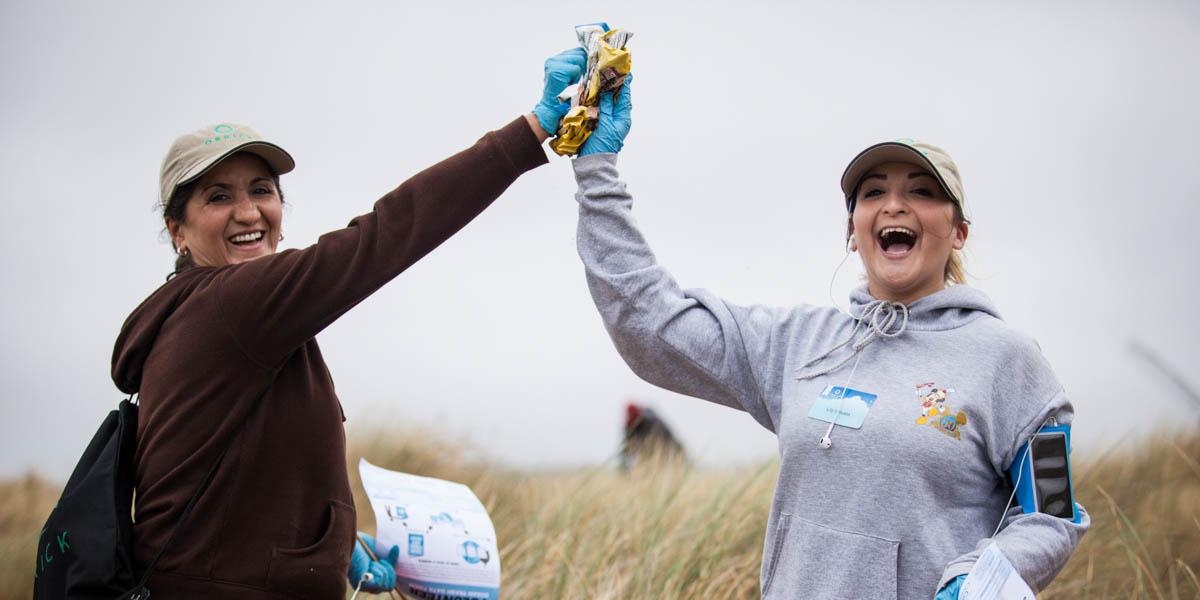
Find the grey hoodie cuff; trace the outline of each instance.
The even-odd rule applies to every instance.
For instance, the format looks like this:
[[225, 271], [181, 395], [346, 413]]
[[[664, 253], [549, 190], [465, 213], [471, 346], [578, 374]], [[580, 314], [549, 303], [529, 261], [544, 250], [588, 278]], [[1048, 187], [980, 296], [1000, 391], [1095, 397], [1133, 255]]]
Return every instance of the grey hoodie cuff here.
[[619, 178], [616, 167], [618, 154], [612, 153], [597, 153], [573, 159], [572, 163], [577, 183], [581, 188], [590, 187], [596, 184], [615, 181]]

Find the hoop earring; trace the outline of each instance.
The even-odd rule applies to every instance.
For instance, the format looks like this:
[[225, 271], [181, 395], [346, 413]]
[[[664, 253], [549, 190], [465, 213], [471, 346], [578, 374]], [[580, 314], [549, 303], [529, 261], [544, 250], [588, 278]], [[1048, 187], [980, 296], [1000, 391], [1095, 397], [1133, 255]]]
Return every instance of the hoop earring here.
[[281, 232], [279, 236], [279, 240], [277, 241], [281, 242], [284, 240], [284, 236], [282, 232]]

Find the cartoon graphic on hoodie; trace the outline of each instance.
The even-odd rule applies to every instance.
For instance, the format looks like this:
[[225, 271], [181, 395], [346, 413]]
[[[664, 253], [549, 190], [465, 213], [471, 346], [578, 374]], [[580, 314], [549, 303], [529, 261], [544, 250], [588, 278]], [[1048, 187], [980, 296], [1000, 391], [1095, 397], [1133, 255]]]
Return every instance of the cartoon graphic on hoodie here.
[[[1081, 506], [1081, 523], [1007, 507], [1010, 490], [1004, 475], [1020, 447], [1050, 417], [1065, 425], [1072, 421], [1073, 407], [1035, 342], [1006, 324], [984, 292], [965, 285], [952, 286], [906, 305], [875, 299], [864, 285], [851, 294], [849, 316], [833, 308], [809, 305], [782, 307], [736, 305], [704, 289], [683, 289], [657, 260], [634, 221], [631, 196], [617, 174], [615, 154], [594, 154], [574, 159], [579, 209], [577, 244], [592, 297], [615, 347], [635, 374], [654, 385], [744, 411], [778, 437], [779, 473], [767, 525], [760, 579], [763, 598], [928, 600], [949, 580], [967, 573], [986, 546], [995, 543], [1030, 587], [1043, 589], [1064, 565], [1091, 522]], [[829, 386], [866, 391], [876, 397], [859, 428], [834, 423], [828, 445], [818, 443], [832, 423], [809, 415]], [[930, 402], [928, 414], [914, 406], [914, 382], [932, 382], [917, 399]]]
[[956, 390], [949, 388], [937, 388], [933, 382], [915, 385], [918, 398], [922, 401], [921, 407], [922, 415], [915, 420], [918, 425], [930, 425], [942, 432], [960, 440], [959, 428], [968, 422], [967, 414], [962, 409], [951, 415], [952, 409], [945, 403], [950, 394]]

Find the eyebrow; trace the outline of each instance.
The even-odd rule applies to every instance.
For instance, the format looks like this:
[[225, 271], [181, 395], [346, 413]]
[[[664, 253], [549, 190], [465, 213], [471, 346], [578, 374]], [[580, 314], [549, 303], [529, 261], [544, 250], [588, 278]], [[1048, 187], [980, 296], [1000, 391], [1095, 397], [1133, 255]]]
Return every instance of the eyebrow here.
[[[202, 191], [207, 191], [212, 188], [216, 187], [228, 189], [232, 187], [231, 185], [223, 182], [214, 182], [202, 188]], [[255, 184], [261, 182], [274, 183], [273, 179], [265, 176], [260, 176], [251, 180], [250, 184]]]

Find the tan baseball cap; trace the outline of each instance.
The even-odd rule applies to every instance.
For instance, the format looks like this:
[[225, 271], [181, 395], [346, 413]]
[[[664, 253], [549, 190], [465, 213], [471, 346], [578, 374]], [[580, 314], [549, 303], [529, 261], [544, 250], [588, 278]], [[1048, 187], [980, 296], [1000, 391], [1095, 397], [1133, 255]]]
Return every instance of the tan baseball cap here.
[[872, 169], [884, 163], [893, 162], [916, 164], [927, 168], [938, 180], [943, 189], [966, 215], [965, 196], [957, 165], [944, 150], [931, 144], [907, 138], [902, 138], [892, 141], [884, 142], [873, 145], [860, 152], [848, 165], [841, 178], [841, 185], [847, 204], [847, 211], [851, 208], [852, 195], [863, 177]]
[[262, 157], [277, 176], [292, 171], [296, 164], [289, 153], [279, 146], [265, 140], [249, 126], [233, 123], [220, 123], [178, 137], [171, 146], [162, 163], [160, 174], [160, 190], [162, 206], [166, 206], [178, 186], [194, 181], [222, 160], [235, 153], [246, 152]]

